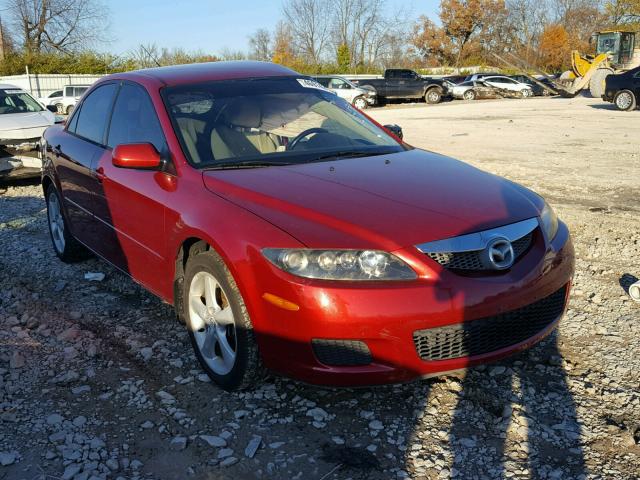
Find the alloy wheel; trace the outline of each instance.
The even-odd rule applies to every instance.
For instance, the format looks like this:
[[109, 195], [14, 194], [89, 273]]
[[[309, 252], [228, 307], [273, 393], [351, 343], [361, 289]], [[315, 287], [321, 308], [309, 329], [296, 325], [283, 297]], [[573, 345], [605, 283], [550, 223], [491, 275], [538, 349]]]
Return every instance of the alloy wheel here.
[[50, 230], [54, 245], [58, 253], [63, 253], [65, 249], [64, 222], [59, 200], [55, 191], [52, 191], [48, 198], [48, 218]]
[[196, 345], [208, 367], [218, 375], [228, 375], [235, 365], [237, 354], [237, 340], [234, 316], [226, 295], [217, 279], [210, 273], [202, 271], [193, 276], [189, 289], [188, 309], [189, 317], [189, 324], [193, 331]]
[[616, 101], [616, 105], [619, 109], [624, 110], [628, 110], [631, 106], [633, 102], [632, 94], [628, 92], [622, 92], [617, 96]]

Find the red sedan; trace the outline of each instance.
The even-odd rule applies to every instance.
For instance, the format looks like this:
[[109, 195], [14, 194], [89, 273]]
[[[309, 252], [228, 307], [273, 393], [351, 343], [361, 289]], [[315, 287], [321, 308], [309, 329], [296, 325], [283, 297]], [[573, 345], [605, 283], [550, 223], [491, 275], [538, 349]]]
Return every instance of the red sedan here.
[[260, 380], [265, 368], [309, 382], [338, 385], [360, 385], [407, 381], [494, 360], [529, 347], [554, 330], [565, 309], [574, 267], [573, 249], [568, 230], [541, 197], [523, 187], [450, 158], [413, 148], [311, 79], [278, 65], [249, 62], [228, 62], [160, 68], [106, 76], [86, 93], [65, 126], [50, 126], [43, 138], [43, 182], [53, 249], [63, 261], [80, 260], [91, 250], [171, 305], [187, 325], [197, 357], [210, 377], [225, 390], [248, 388]]

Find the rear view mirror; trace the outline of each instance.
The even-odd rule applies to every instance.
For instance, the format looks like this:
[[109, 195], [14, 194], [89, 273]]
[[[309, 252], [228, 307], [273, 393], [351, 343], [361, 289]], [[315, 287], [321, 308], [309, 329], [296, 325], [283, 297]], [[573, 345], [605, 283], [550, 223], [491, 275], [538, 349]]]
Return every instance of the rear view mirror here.
[[399, 125], [393, 124], [388, 124], [383, 127], [395, 135], [400, 139], [402, 140], [403, 138], [403, 133], [402, 129]]
[[144, 169], [156, 169], [160, 167], [161, 163], [161, 159], [160, 155], [154, 146], [148, 143], [141, 143], [137, 144], [124, 144], [116, 146], [112, 153], [112, 165], [123, 168]]

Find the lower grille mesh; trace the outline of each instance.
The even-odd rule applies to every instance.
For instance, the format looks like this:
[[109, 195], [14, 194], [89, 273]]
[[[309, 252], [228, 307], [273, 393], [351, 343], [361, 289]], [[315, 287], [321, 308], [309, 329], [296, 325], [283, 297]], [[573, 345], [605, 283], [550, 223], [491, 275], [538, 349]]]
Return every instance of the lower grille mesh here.
[[566, 293], [566, 286], [551, 295], [525, 307], [493, 316], [454, 325], [417, 331], [413, 335], [415, 345], [420, 358], [427, 361], [443, 360], [485, 354], [522, 342], [542, 331], [561, 315], [564, 309]]
[[326, 365], [337, 366], [359, 366], [371, 364], [372, 360], [370, 351], [366, 344], [362, 341], [346, 340], [313, 339], [312, 342], [313, 351], [318, 360]]

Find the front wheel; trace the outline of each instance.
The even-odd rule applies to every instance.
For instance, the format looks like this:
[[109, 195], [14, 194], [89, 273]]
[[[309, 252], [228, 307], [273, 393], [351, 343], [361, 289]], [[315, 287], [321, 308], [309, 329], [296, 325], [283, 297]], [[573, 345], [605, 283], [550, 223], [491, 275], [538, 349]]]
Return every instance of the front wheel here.
[[186, 265], [183, 298], [184, 315], [195, 354], [203, 369], [216, 384], [225, 390], [229, 391], [249, 389], [256, 386], [262, 378], [263, 371], [251, 321], [239, 290], [230, 272], [219, 255], [212, 250], [202, 251], [190, 257]]
[[532, 96], [533, 96], [533, 91], [530, 89], [523, 89], [521, 93], [522, 94], [522, 98], [528, 98]]
[[66, 110], [66, 114], [70, 116], [74, 109], [74, 106], [73, 105], [69, 105]]
[[630, 111], [636, 109], [637, 101], [634, 93], [629, 90], [621, 90], [616, 94], [614, 98], [614, 102], [618, 109], [624, 111]]
[[356, 98], [353, 101], [353, 106], [358, 109], [360, 110], [364, 110], [368, 107], [368, 103], [364, 97], [361, 96]]
[[425, 99], [426, 103], [431, 104], [437, 104], [441, 102], [442, 98], [442, 93], [437, 88], [433, 88], [429, 90], [428, 90], [425, 95]]

